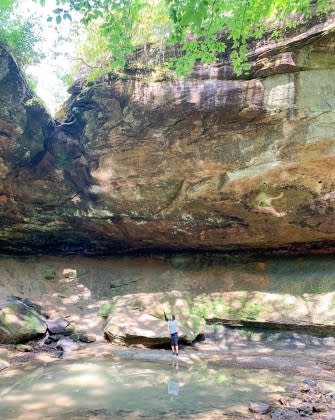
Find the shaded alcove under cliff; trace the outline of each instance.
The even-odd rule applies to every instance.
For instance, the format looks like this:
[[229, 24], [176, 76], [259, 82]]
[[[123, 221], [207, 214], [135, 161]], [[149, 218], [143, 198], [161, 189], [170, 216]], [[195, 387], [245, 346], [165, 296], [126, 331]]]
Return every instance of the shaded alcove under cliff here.
[[333, 143], [334, 133], [335, 36], [333, 15], [329, 15], [302, 26], [276, 42], [268, 40], [253, 44], [250, 53], [250, 74], [244, 80], [231, 73], [214, 72], [221, 66], [230, 66], [226, 61], [210, 66], [197, 66], [186, 80], [142, 79], [130, 74], [112, 78], [101, 78], [92, 83], [81, 81], [63, 108], [64, 121], [53, 122], [30, 90], [13, 57], [1, 45], [0, 99], [4, 105], [0, 110], [0, 253], [19, 254], [49, 253], [70, 254], [96, 254], [180, 252], [264, 253], [291, 254], [333, 251], [335, 236], [334, 211], [335, 183]]

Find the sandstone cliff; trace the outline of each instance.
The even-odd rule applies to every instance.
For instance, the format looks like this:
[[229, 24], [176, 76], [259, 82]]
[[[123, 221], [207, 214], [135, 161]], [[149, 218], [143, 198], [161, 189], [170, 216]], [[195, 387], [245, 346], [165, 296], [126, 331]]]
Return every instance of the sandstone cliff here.
[[13, 59], [2, 48], [0, 58], [0, 96], [3, 104], [0, 110], [0, 250], [13, 252], [52, 251], [97, 253], [155, 249], [184, 250], [249, 250], [326, 248], [335, 241], [334, 205], [335, 199], [335, 110], [335, 20], [329, 19], [324, 23], [317, 22], [306, 30], [278, 42], [258, 43], [250, 54], [252, 76], [248, 80], [236, 79], [227, 62], [196, 68], [188, 80], [168, 81], [139, 80], [134, 78], [99, 81], [90, 85], [83, 83], [74, 92], [67, 104], [65, 124], [52, 127], [45, 112], [36, 106]]

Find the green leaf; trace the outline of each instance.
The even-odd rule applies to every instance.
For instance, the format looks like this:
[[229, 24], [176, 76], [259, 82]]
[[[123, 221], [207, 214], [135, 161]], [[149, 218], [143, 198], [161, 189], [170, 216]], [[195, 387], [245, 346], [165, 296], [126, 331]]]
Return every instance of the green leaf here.
[[[246, 46], [250, 38], [261, 39], [268, 27], [269, 23], [274, 21], [280, 23], [280, 32], [276, 27], [271, 38], [278, 38], [285, 29], [295, 27], [298, 23], [292, 16], [303, 13], [306, 19], [312, 18], [311, 0], [165, 0], [141, 0], [57, 0], [58, 8], [54, 10], [57, 24], [66, 19], [71, 21], [71, 9], [82, 13], [82, 23], [96, 33], [96, 54], [92, 54], [88, 45], [85, 60], [90, 68], [100, 69], [105, 66], [109, 68], [121, 68], [126, 61], [126, 56], [138, 45], [160, 45], [161, 50], [167, 40], [172, 44], [182, 44], [172, 61], [178, 74], [189, 72], [196, 60], [206, 63], [217, 61], [226, 50], [225, 42], [217, 38], [217, 33], [224, 34], [231, 51], [230, 57], [236, 72], [240, 74], [248, 70]], [[331, 0], [314, 0], [317, 13], [327, 13], [334, 7]], [[198, 38], [197, 42], [190, 42], [190, 39]], [[46, 0], [38, 0], [44, 5]], [[0, 0], [11, 2], [15, 0]], [[180, 49], [183, 54], [180, 58]]]
[[63, 15], [63, 19], [67, 19], [71, 21], [72, 21], [72, 16], [67, 12], [66, 11]]

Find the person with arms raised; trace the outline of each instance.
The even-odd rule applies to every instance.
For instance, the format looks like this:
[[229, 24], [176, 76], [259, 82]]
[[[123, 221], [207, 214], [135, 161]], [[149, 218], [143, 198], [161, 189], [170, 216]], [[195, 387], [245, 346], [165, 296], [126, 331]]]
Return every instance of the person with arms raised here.
[[168, 324], [168, 330], [171, 338], [171, 342], [172, 354], [177, 356], [179, 355], [178, 350], [178, 337], [177, 324], [176, 319], [174, 314], [172, 314], [172, 319], [169, 320], [167, 317], [165, 311], [164, 313], [164, 317]]

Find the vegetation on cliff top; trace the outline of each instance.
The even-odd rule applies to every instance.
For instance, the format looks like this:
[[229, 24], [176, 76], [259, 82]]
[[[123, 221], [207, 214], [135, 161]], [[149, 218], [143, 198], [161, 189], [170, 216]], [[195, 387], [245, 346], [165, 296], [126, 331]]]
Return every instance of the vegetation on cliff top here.
[[[271, 36], [279, 36], [284, 29], [296, 25], [301, 17], [307, 18], [330, 11], [333, 7], [333, 0], [229, 0], [17, 0], [0, 0], [0, 41], [6, 44], [22, 67], [35, 63], [40, 59], [48, 62], [44, 69], [32, 75], [37, 79], [47, 72], [49, 81], [52, 74], [51, 63], [62, 62], [55, 71], [61, 85], [71, 85], [77, 77], [87, 77], [93, 79], [107, 73], [122, 70], [127, 66], [134, 66], [137, 70], [142, 67], [144, 71], [153, 69], [163, 75], [170, 74], [172, 69], [176, 75], [188, 74], [195, 62], [212, 63], [230, 57], [237, 74], [244, 73], [248, 67], [247, 62], [247, 41], [262, 38], [270, 26], [279, 28]], [[61, 95], [54, 100], [59, 104], [66, 99]], [[46, 39], [44, 49], [41, 47], [40, 38]], [[51, 88], [55, 96], [60, 90], [58, 84], [56, 89]], [[71, 72], [65, 63], [73, 63]], [[44, 16], [50, 13], [49, 24]], [[57, 35], [52, 38], [59, 40], [51, 42], [52, 33]], [[43, 26], [43, 37], [41, 33], [40, 26]]]
[[[172, 64], [178, 74], [184, 74], [191, 70], [193, 63], [199, 60], [206, 63], [217, 61], [227, 48], [227, 43], [222, 40], [223, 33], [231, 48], [230, 57], [238, 74], [246, 69], [247, 41], [251, 38], [260, 39], [271, 24], [280, 24], [281, 29], [294, 26], [302, 14], [306, 19], [313, 15], [328, 12], [332, 7], [332, 0], [317, 0], [312, 2], [308, 0], [147, 0], [57, 0], [58, 7], [54, 11], [54, 19], [58, 24], [65, 20], [71, 20], [72, 13], [76, 11], [82, 14], [82, 23], [89, 25], [94, 22], [95, 37], [105, 54], [109, 52], [106, 64], [111, 68], [123, 68], [126, 62], [125, 56], [135, 50], [137, 45], [153, 42], [182, 45], [182, 53]], [[95, 57], [91, 63], [92, 67], [98, 67], [98, 62]], [[43, 5], [51, 0], [39, 0]], [[82, 54], [85, 60], [89, 59], [89, 55]], [[275, 30], [274, 37], [280, 33]]]
[[[148, 47], [154, 45], [165, 51], [168, 46], [178, 45], [178, 53], [171, 56], [168, 63], [163, 52], [160, 57], [161, 64], [172, 66], [178, 74], [186, 74], [197, 60], [206, 63], [214, 62], [226, 55], [228, 45], [230, 58], [238, 74], [246, 70], [247, 41], [251, 39], [260, 39], [271, 24], [279, 28], [272, 36], [278, 36], [281, 30], [296, 25], [300, 17], [309, 18], [313, 15], [329, 12], [333, 7], [333, 0], [244, 0], [67, 0], [31, 0], [42, 6], [55, 7], [47, 20], [60, 24], [64, 21], [72, 22], [73, 16], [79, 16], [81, 23], [85, 25], [87, 34], [86, 41], [78, 50], [75, 61], [86, 67], [86, 71], [98, 75], [103, 67], [105, 72], [124, 68], [127, 56], [140, 46]], [[39, 56], [34, 50], [36, 39], [36, 22], [17, 13], [21, 0], [0, 0], [0, 40], [4, 42], [22, 64], [29, 64]], [[78, 33], [77, 23], [72, 23], [76, 33]], [[80, 64], [75, 67], [80, 73]], [[62, 31], [60, 26], [59, 36], [61, 39]]]
[[35, 45], [38, 39], [38, 35], [36, 29], [38, 25], [36, 21], [33, 20], [31, 16], [24, 17], [18, 14], [16, 8], [17, 4], [17, 0], [0, 0], [0, 41], [2, 41], [12, 53], [21, 66], [25, 66], [33, 63], [37, 61], [39, 57], [37, 52], [35, 49]]

